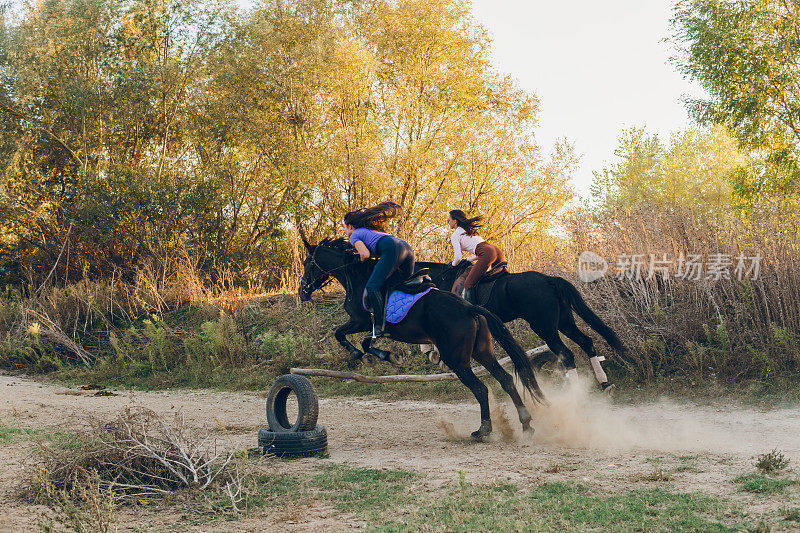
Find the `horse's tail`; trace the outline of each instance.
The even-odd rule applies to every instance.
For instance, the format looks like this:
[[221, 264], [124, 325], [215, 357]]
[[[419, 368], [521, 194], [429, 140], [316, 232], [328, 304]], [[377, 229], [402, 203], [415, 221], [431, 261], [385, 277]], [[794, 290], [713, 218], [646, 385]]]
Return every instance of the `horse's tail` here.
[[615, 332], [601, 320], [599, 316], [594, 313], [585, 302], [579, 292], [573, 284], [561, 277], [553, 277], [559, 291], [569, 304], [572, 309], [594, 330], [604, 338], [613, 349], [620, 353], [624, 352], [625, 348], [621, 341]]
[[486, 320], [487, 324], [492, 335], [509, 355], [514, 366], [515, 373], [519, 378], [523, 385], [532, 395], [537, 401], [544, 404], [548, 403], [536, 379], [531, 363], [524, 350], [513, 337], [503, 322], [493, 313], [479, 306], [471, 306], [469, 311], [473, 316], [478, 315], [483, 316]]

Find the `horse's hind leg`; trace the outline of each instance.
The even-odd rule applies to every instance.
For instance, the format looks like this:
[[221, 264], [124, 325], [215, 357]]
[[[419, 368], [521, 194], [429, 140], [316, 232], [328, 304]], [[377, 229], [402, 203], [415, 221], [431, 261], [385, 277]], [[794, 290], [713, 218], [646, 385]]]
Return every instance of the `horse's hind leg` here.
[[[518, 412], [519, 419], [522, 425], [524, 432], [530, 430], [531, 416], [524, 404], [514, 384], [512, 376], [500, 365], [494, 356], [491, 341], [491, 337], [479, 331], [473, 354], [473, 358], [487, 369], [492, 376], [498, 381], [503, 389], [511, 398]], [[481, 320], [486, 320], [481, 317]]]
[[594, 348], [592, 339], [578, 328], [570, 313], [569, 318], [563, 317], [559, 328], [566, 336], [572, 340], [587, 354], [596, 378], [604, 391], [610, 387], [614, 387], [609, 382]]
[[574, 355], [563, 342], [559, 334], [559, 324], [562, 320], [561, 318], [564, 314], [564, 310], [556, 308], [551, 315], [544, 317], [539, 316], [535, 317], [531, 316], [525, 317], [530, 327], [556, 356], [560, 357], [563, 365], [567, 372], [567, 378], [570, 380], [576, 376], [576, 368], [574, 360]]
[[555, 354], [561, 357], [562, 363], [565, 369], [568, 382], [574, 384], [574, 382], [577, 378], [577, 371], [573, 353], [564, 343], [561, 339], [557, 331], [551, 335], [543, 336], [539, 334], [542, 339]]
[[471, 434], [474, 439], [481, 439], [489, 435], [492, 430], [492, 425], [488, 397], [488, 389], [484, 383], [475, 375], [468, 363], [461, 363], [455, 365], [451, 368], [463, 384], [471, 390], [476, 398], [480, 406], [481, 418], [481, 424], [479, 428]]
[[532, 417], [523, 402], [514, 384], [512, 376], [499, 364], [497, 360], [493, 360], [490, 364], [484, 366], [496, 380], [500, 383], [502, 387], [511, 398], [517, 410], [519, 419], [522, 425], [523, 431], [527, 431], [532, 430], [531, 425], [530, 426]]

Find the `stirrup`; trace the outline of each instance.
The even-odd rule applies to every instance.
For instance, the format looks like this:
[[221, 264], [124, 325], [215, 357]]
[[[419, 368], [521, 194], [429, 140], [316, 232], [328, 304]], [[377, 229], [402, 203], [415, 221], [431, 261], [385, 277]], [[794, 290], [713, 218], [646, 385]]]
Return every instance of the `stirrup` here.
[[376, 324], [374, 313], [370, 313], [372, 321], [372, 328], [370, 338], [374, 340], [382, 337], [386, 336], [385, 325], [385, 318], [383, 322], [383, 326], [379, 328], [377, 322]]
[[371, 337], [373, 340], [378, 338], [378, 334], [376, 332], [377, 327], [376, 329], [375, 313], [370, 311], [370, 315], [372, 323]]

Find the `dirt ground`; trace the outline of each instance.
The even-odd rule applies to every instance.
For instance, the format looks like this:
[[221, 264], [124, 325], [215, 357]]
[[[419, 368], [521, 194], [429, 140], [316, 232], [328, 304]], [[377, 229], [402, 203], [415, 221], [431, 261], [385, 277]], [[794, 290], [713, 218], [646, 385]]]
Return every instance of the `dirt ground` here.
[[[698, 491], [740, 501], [755, 514], [785, 503], [740, 492], [731, 479], [741, 474], [753, 472], [755, 457], [776, 448], [782, 451], [795, 467], [800, 463], [800, 407], [759, 410], [732, 405], [709, 407], [665, 401], [636, 405], [617, 405], [587, 384], [587, 390], [549, 391], [550, 408], [531, 406], [536, 433], [523, 436], [512, 405], [496, 401], [493, 410], [494, 434], [487, 442], [473, 443], [467, 436], [480, 424], [477, 403], [443, 404], [418, 401], [385, 402], [369, 399], [322, 399], [319, 422], [328, 428], [330, 461], [354, 466], [411, 470], [425, 474], [431, 484], [457, 481], [460, 470], [471, 483], [504, 480], [522, 485], [563, 480], [586, 482], [611, 492], [653, 485], [644, 478], [658, 466], [673, 473], [669, 489], [683, 492]], [[255, 448], [257, 430], [266, 425], [263, 397], [254, 392], [180, 391], [148, 392], [117, 391], [117, 396], [96, 397], [93, 391], [77, 391], [31, 379], [0, 375], [0, 419], [5, 425], [31, 428], [78, 427], [87, 415], [110, 420], [125, 406], [141, 405], [165, 415], [181, 411], [190, 425], [198, 428], [225, 425], [236, 446]], [[37, 510], [14, 498], [14, 490], [25, 477], [31, 442], [24, 439], [0, 446], [0, 531], [34, 530]], [[282, 517], [253, 518], [212, 529], [259, 530], [280, 520], [284, 529], [306, 530], [311, 525], [325, 529], [357, 527], [323, 506], [299, 522]], [[140, 522], [137, 516], [123, 510], [120, 516], [120, 530], [163, 527], [177, 517], [152, 517]], [[320, 459], [305, 459], [294, 461], [277, 461], [270, 467], [283, 472], [310, 471]], [[189, 530], [204, 530], [202, 526], [185, 527]]]

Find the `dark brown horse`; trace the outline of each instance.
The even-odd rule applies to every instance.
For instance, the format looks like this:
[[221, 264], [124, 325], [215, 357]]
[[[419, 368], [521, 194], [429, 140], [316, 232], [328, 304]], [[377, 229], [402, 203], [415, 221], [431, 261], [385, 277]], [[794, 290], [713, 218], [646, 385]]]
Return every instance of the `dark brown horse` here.
[[[481, 407], [481, 427], [471, 435], [477, 439], [484, 437], [492, 431], [488, 399], [488, 389], [475, 375], [470, 365], [471, 358], [483, 365], [509, 395], [514, 403], [524, 430], [530, 430], [531, 417], [524, 405], [511, 377], [493, 356], [492, 335], [510, 356], [516, 373], [525, 389], [538, 401], [546, 402], [537, 382], [529, 359], [502, 322], [493, 313], [471, 304], [450, 292], [433, 289], [419, 299], [401, 322], [386, 324], [386, 332], [394, 340], [410, 343], [433, 343], [439, 348], [441, 359], [473, 393]], [[373, 267], [373, 261], [361, 262], [354, 248], [343, 239], [326, 239], [316, 245], [309, 244], [303, 235], [303, 241], [308, 253], [304, 263], [304, 271], [299, 290], [301, 300], [306, 301], [333, 277], [339, 281], [346, 291], [344, 308], [350, 317], [348, 322], [336, 330], [335, 337], [351, 354], [351, 360], [360, 360], [364, 353], [347, 340], [347, 334], [370, 331], [372, 326], [370, 316], [361, 302], [365, 286]], [[381, 357], [385, 353], [370, 346], [371, 338], [367, 336], [362, 344], [363, 349]]]
[[[592, 339], [578, 328], [573, 315], [573, 310], [593, 329], [603, 337], [616, 352], [624, 352], [624, 346], [614, 331], [605, 324], [587, 305], [576, 288], [568, 281], [560, 277], [547, 275], [534, 271], [502, 275], [495, 281], [490, 295], [483, 306], [505, 322], [520, 318], [528, 322], [531, 328], [561, 361], [568, 373], [576, 368], [574, 355], [561, 339], [559, 331], [576, 343], [588, 356], [596, 377], [603, 390], [612, 386], [608, 381], [595, 351]], [[471, 263], [463, 261], [454, 267], [448, 263], [418, 262], [416, 268], [427, 268], [434, 283], [442, 290], [450, 290], [456, 280]], [[480, 290], [480, 282], [476, 289]]]

